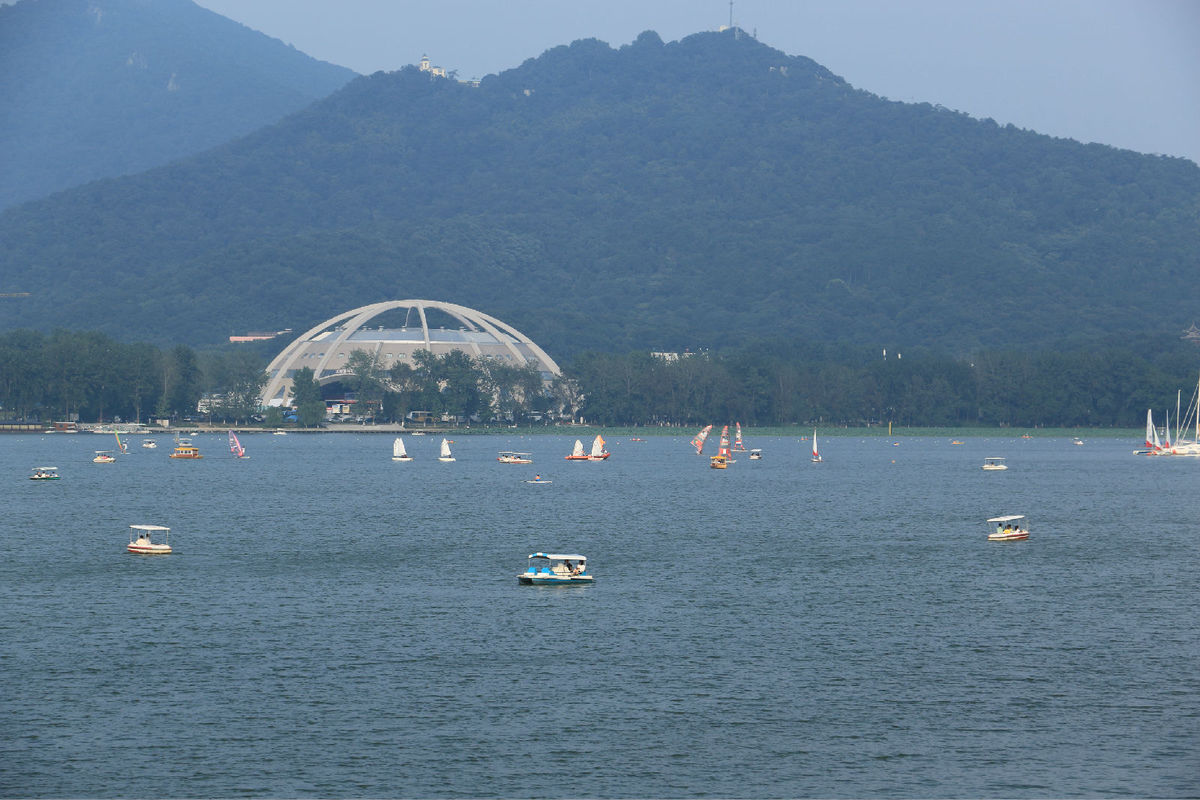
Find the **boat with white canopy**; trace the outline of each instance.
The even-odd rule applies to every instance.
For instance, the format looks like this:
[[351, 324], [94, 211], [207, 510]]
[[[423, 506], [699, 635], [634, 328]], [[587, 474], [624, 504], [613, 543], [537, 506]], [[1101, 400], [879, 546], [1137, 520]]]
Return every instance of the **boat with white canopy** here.
[[987, 471], [1000, 471], [1007, 470], [1008, 468], [1003, 457], [985, 457], [984, 462], [981, 469]]
[[1029, 535], [1028, 525], [1025, 521], [1025, 515], [1006, 515], [987, 519], [989, 529], [988, 540], [993, 541], [1016, 541], [1028, 539]]
[[172, 549], [169, 543], [170, 527], [155, 525], [135, 524], [130, 526], [130, 539], [127, 549], [129, 553], [151, 555], [163, 555], [172, 553]]
[[518, 575], [519, 583], [527, 585], [567, 585], [590, 584], [595, 580], [587, 570], [585, 556], [578, 554], [539, 553], [530, 554], [527, 558], [528, 563], [526, 571]]

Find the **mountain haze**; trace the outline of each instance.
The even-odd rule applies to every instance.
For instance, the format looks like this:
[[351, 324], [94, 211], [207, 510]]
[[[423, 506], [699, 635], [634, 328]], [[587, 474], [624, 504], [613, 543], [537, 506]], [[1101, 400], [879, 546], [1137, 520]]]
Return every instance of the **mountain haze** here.
[[0, 209], [98, 178], [138, 172], [206, 149], [276, 121], [337, 89], [356, 75], [350, 70], [315, 60], [273, 39], [183, 0], [26, 0], [0, 10]]
[[237, 330], [309, 326], [337, 312], [380, 299], [423, 297], [471, 305], [513, 323], [557, 356], [587, 348], [721, 348], [749, 338], [855, 342], [890, 347], [931, 346], [963, 353], [977, 346], [1026, 345], [1074, 337], [1179, 331], [1200, 314], [1200, 291], [1192, 281], [1200, 252], [1200, 169], [1190, 162], [1056, 139], [932, 106], [891, 102], [857, 89], [809, 59], [785, 54], [744, 35], [705, 33], [667, 44], [650, 31], [619, 50], [590, 39], [557, 48], [473, 87], [410, 69], [358, 78], [324, 100], [243, 139], [150, 172], [81, 187], [0, 215], [0, 288], [35, 293], [5, 306], [8, 327], [68, 325], [160, 341], [213, 342]]

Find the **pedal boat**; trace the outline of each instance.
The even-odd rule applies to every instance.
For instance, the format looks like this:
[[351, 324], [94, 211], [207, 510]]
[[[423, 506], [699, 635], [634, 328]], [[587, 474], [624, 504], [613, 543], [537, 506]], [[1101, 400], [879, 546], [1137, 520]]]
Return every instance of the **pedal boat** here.
[[991, 525], [995, 525], [995, 529], [988, 534], [988, 541], [1016, 541], [1027, 540], [1029, 536], [1028, 526], [1024, 523], [1025, 515], [1007, 515], [988, 519], [989, 531]]
[[[136, 524], [130, 526], [130, 541], [127, 547], [127, 551], [134, 554], [155, 555], [163, 555], [172, 553], [172, 549], [168, 543], [170, 528], [156, 525], [144, 525]], [[159, 538], [162, 541], [154, 541]]]
[[586, 557], [578, 554], [565, 554], [535, 553], [528, 556], [527, 570], [517, 576], [520, 584], [527, 585], [577, 585], [590, 584], [594, 582], [593, 576], [587, 572]]

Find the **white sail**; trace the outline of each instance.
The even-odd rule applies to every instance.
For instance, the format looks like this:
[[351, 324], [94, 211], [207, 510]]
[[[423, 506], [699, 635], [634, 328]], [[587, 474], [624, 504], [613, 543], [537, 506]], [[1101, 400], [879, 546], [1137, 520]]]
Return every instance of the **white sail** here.
[[393, 460], [400, 460], [408, 458], [403, 441], [401, 437], [396, 437], [393, 444]]
[[439, 460], [447, 462], [455, 460], [452, 455], [448, 440], [444, 437], [441, 443]]
[[584, 447], [581, 440], [577, 439], [574, 446], [571, 456], [574, 458], [580, 458], [585, 456], [586, 454]]
[[593, 459], [598, 459], [604, 457], [605, 453], [604, 446], [605, 442], [601, 436], [597, 435], [594, 440], [592, 446], [590, 456]]
[[817, 440], [817, 434], [815, 428], [812, 439], [812, 462], [820, 462], [823, 460], [819, 452]]

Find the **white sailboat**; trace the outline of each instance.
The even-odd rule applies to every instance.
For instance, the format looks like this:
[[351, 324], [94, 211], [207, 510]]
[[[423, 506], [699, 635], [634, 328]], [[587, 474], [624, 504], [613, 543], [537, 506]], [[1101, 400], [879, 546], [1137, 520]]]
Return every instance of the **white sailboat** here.
[[812, 451], [811, 460], [815, 463], [819, 463], [823, 461], [823, 459], [819, 452], [816, 431], [814, 428], [814, 433], [812, 439]]
[[454, 462], [455, 459], [452, 455], [448, 440], [443, 437], [440, 448], [440, 454], [438, 460], [442, 462]]
[[607, 459], [610, 454], [604, 447], [605, 441], [599, 434], [594, 439], [591, 451], [588, 457], [590, 461], [599, 461]]
[[[1200, 381], [1198, 381], [1197, 390], [1185, 413], [1181, 413], [1181, 392], [1177, 393], [1177, 407], [1175, 437], [1171, 439], [1169, 419], [1166, 436], [1168, 440], [1157, 454], [1162, 455], [1200, 457]], [[1196, 425], [1193, 441], [1186, 440], [1185, 436], [1188, 429], [1192, 424]]]
[[403, 442], [402, 437], [396, 437], [393, 444], [393, 451], [392, 460], [397, 461], [408, 462], [413, 460], [412, 457], [408, 456]]
[[581, 440], [577, 439], [574, 446], [572, 453], [564, 457], [567, 460], [588, 460], [588, 454], [583, 445]]

